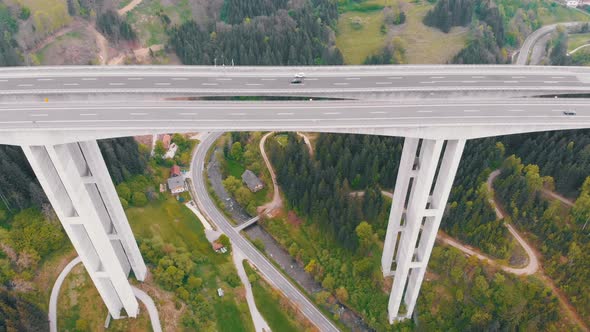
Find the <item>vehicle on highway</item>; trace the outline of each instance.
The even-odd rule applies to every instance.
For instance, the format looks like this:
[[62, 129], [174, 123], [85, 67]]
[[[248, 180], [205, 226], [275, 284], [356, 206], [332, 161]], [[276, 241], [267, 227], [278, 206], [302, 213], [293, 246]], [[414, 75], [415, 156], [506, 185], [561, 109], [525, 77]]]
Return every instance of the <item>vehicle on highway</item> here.
[[301, 84], [302, 82], [303, 81], [299, 78], [296, 78], [292, 79], [290, 83], [293, 84]]
[[574, 111], [563, 111], [563, 114], [567, 116], [574, 116], [578, 114]]
[[305, 74], [302, 72], [295, 74], [294, 78], [295, 76], [295, 78], [299, 78], [301, 79], [305, 77]]

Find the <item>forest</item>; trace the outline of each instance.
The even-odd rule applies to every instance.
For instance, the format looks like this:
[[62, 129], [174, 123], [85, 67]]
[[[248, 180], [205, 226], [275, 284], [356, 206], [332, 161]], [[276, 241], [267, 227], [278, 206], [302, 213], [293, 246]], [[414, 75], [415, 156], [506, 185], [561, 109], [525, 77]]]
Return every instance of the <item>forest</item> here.
[[[372, 223], [377, 222], [377, 216], [384, 203], [380, 190], [393, 188], [399, 159], [401, 155], [402, 140], [398, 138], [389, 138], [374, 136], [323, 134], [319, 137], [316, 146], [316, 161], [310, 158], [307, 148], [301, 144], [296, 136], [289, 134], [288, 144], [284, 149], [275, 141], [271, 141], [268, 148], [272, 163], [277, 168], [277, 179], [285, 193], [288, 207], [294, 209], [298, 215], [318, 223], [325, 233], [336, 238], [338, 243], [348, 249], [355, 250], [359, 244], [354, 231], [362, 219]], [[361, 201], [351, 199], [350, 192], [356, 190], [367, 191]]]
[[[375, 288], [387, 290], [387, 281], [381, 277], [379, 260], [390, 204], [380, 193], [381, 189], [391, 190], [394, 184], [402, 142], [399, 138], [369, 136], [321, 134], [317, 137], [314, 156], [310, 158], [307, 148], [295, 134], [288, 134], [288, 145], [281, 145], [275, 140], [268, 141], [267, 146], [289, 209], [293, 209], [303, 221], [303, 227], [275, 219], [265, 220], [262, 224], [327, 290], [316, 294], [318, 303], [325, 303], [330, 294], [359, 312], [370, 326], [378, 330], [388, 330], [392, 328], [382, 323], [387, 293], [375, 292]], [[552, 329], [559, 325], [558, 303], [550, 291], [535, 279], [523, 281], [484, 265], [473, 259], [467, 259], [456, 250], [436, 246], [428, 272], [434, 274], [425, 285], [419, 301], [418, 320], [427, 330], [442, 326], [444, 330], [479, 330]], [[468, 142], [442, 224], [444, 230], [496, 257], [507, 258], [511, 251], [511, 242], [502, 220], [497, 220], [489, 201], [486, 180], [491, 171], [500, 167], [504, 161], [505, 146], [494, 139], [481, 139]], [[364, 197], [353, 198], [350, 193], [357, 190], [364, 191]], [[590, 214], [590, 210], [580, 209], [580, 218]], [[590, 193], [585, 199], [590, 204]]]
[[5, 4], [0, 3], [0, 36], [3, 36], [0, 39], [0, 66], [12, 66], [19, 65], [21, 62], [19, 55], [17, 52], [17, 44], [14, 37], [18, 31], [18, 24], [9, 9]]
[[515, 224], [531, 233], [545, 261], [546, 271], [566, 294], [579, 313], [586, 321], [590, 321], [590, 286], [586, 283], [590, 273], [590, 242], [588, 222], [590, 215], [590, 177], [587, 178], [581, 187], [581, 193], [573, 209], [569, 212], [564, 212], [559, 201], [549, 202], [542, 194], [542, 188], [553, 185], [553, 179], [549, 176], [541, 176], [538, 166], [533, 164], [523, 164], [520, 158], [513, 155], [505, 160], [501, 168], [501, 174], [494, 184], [497, 194], [506, 210]]
[[[247, 17], [248, 2], [240, 2], [242, 5], [226, 9], [225, 18], [231, 21], [246, 17], [232, 25], [221, 22], [204, 28], [194, 21], [169, 28], [170, 44], [184, 64], [225, 65], [335, 65], [343, 63], [341, 52], [334, 46], [334, 34], [329, 23], [337, 18], [336, 6], [330, 0], [317, 0], [289, 10], [271, 7], [266, 10], [268, 16]], [[246, 13], [238, 12], [243, 6]]]

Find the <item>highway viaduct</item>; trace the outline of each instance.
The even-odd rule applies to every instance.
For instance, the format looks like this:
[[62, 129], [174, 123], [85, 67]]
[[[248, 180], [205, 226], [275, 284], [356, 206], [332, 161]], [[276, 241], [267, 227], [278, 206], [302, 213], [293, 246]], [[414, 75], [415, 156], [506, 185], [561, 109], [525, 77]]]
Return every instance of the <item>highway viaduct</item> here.
[[[390, 322], [411, 317], [466, 140], [475, 138], [509, 134], [555, 130], [590, 128], [590, 68], [572, 67], [468, 66], [276, 67], [127, 67], [18, 67], [0, 69], [0, 144], [20, 145], [113, 318], [120, 318], [122, 308], [131, 317], [138, 315], [138, 304], [127, 278], [131, 270], [139, 281], [144, 279], [147, 270], [97, 144], [96, 139], [170, 132], [219, 131], [308, 131], [400, 136], [405, 139], [382, 256], [383, 275], [394, 277], [388, 308]], [[231, 96], [260, 96], [265, 100], [235, 101]], [[300, 71], [306, 76], [302, 84], [291, 84], [290, 79]]]

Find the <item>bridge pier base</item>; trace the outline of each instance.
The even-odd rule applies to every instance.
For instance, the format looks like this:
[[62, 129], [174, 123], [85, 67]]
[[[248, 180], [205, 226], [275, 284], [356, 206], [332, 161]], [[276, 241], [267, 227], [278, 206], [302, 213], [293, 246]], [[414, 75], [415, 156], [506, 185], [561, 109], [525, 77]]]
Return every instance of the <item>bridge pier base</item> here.
[[52, 145], [39, 145], [23, 146], [23, 150], [47, 196], [99, 293], [113, 318], [122, 318], [121, 311], [124, 308], [127, 316], [136, 317], [139, 311], [138, 303], [128, 279], [131, 269], [138, 280], [144, 280], [147, 270], [105, 164], [97, 142], [93, 140], [81, 142]]
[[392, 205], [382, 259], [382, 269], [385, 276], [394, 276], [388, 307], [389, 322], [411, 318], [437, 233], [465, 144], [465, 140], [437, 140], [406, 138], [404, 144], [394, 192]]

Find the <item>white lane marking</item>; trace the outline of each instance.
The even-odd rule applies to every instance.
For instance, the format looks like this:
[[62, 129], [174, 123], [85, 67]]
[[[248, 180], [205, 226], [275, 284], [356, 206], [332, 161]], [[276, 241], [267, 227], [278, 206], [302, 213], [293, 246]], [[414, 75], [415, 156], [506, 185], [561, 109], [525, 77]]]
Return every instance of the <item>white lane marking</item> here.
[[508, 112], [524, 112], [524, 110], [518, 109], [512, 109], [508, 110]]
[[316, 78], [305, 78], [305, 80], [310, 81], [316, 81], [320, 79]]
[[518, 81], [502, 81], [505, 83], [518, 83]]
[[510, 78], [517, 79], [522, 79], [526, 77], [524, 76], [513, 76]]
[[393, 82], [376, 82], [377, 85], [386, 85], [393, 84]]
[[370, 114], [385, 114], [388, 112], [380, 111], [372, 111], [374, 112], [370, 112]]
[[62, 85], [67, 86], [77, 86], [80, 84], [76, 83], [65, 83]]
[[345, 78], [345, 80], [360, 80], [360, 78], [358, 77], [349, 77]]
[[420, 82], [420, 84], [433, 84], [436, 82], [432, 81], [424, 81]]
[[168, 82], [159, 82], [157, 83], [153, 83], [157, 86], [168, 86], [172, 84]]
[[556, 81], [543, 81], [543, 83], [548, 84], [554, 84], [559, 82]]
[[215, 80], [222, 81], [230, 81], [233, 79], [231, 78], [218, 78]]
[[476, 112], [480, 112], [480, 110], [468, 109], [467, 110], [463, 110], [463, 112], [473, 113]]
[[53, 81], [53, 79], [51, 78], [37, 78], [37, 81]]
[[180, 113], [180, 115], [184, 115], [189, 116], [197, 115], [199, 113]]
[[275, 78], [263, 78], [260, 80], [265, 81], [274, 81], [277, 79]]
[[130, 113], [130, 115], [135, 116], [144, 116], [148, 114], [149, 113]]
[[219, 84], [217, 83], [203, 83], [200, 85], [207, 86], [215, 86]]
[[428, 110], [418, 110], [417, 113], [431, 113], [434, 111]]
[[19, 87], [31, 87], [34, 85], [32, 84], [18, 84]]
[[551, 78], [558, 79], [562, 79], [566, 77], [561, 76], [552, 76]]
[[260, 86], [264, 84], [256, 83], [247, 83], [244, 85], [249, 86]]
[[230, 115], [241, 116], [243, 116], [247, 114], [245, 113], [230, 113]]
[[95, 116], [98, 114], [94, 113], [81, 113], [80, 116]]
[[9, 81], [5, 79], [1, 79], [0, 82], [7, 82]]
[[462, 83], [476, 83], [476, 81], [472, 80], [464, 80], [466, 81], [462, 81]]
[[349, 85], [349, 83], [333, 83], [333, 85]]
[[176, 78], [172, 78], [172, 80], [179, 81], [184, 81], [188, 80], [188, 78], [182, 77], [174, 77]]
[[434, 79], [442, 79], [446, 77], [442, 76], [432, 76], [429, 78]]
[[295, 113], [287, 112], [283, 112], [281, 113], [277, 113], [277, 115], [283, 115], [281, 116], [285, 115], [284, 116], [288, 115], [292, 115]]
[[95, 81], [98, 79], [96, 78], [82, 78], [83, 81]]
[[388, 77], [388, 79], [396, 80], [397, 79], [401, 79], [404, 77]]
[[127, 80], [134, 81], [138, 81], [143, 80], [143, 78], [137, 77], [131, 77], [127, 78]]
[[48, 114], [42, 113], [38, 113], [36, 114], [30, 114], [31, 117], [44, 117], [48, 116]]
[[477, 79], [481, 79], [486, 77], [484, 76], [471, 76], [471, 78]]
[[552, 110], [552, 112], [564, 112], [565, 110], [558, 109], [556, 110]]
[[112, 82], [108, 84], [111, 86], [121, 86], [126, 84], [124, 83], [114, 83]]
[[338, 112], [325, 112], [322, 114], [329, 115], [338, 115], [342, 113]]

